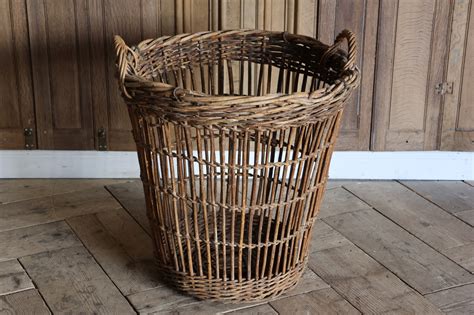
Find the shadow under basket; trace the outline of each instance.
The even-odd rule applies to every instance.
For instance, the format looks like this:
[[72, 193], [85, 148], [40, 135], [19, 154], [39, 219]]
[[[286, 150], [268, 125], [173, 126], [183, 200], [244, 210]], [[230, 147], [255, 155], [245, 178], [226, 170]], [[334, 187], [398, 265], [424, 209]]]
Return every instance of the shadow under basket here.
[[[345, 101], [358, 84], [359, 72], [355, 66], [356, 48], [354, 35], [345, 29], [337, 38], [334, 45], [329, 46], [309, 37], [278, 32], [247, 30], [236, 30], [180, 35], [145, 41], [130, 49], [120, 37], [116, 36], [117, 61], [120, 89], [128, 107], [139, 159], [147, 206], [147, 214], [151, 225], [157, 262], [163, 278], [173, 287], [199, 298], [232, 302], [253, 301], [276, 296], [296, 285], [306, 265], [311, 234], [323, 195]], [[347, 52], [339, 48], [345, 39], [348, 44]]]

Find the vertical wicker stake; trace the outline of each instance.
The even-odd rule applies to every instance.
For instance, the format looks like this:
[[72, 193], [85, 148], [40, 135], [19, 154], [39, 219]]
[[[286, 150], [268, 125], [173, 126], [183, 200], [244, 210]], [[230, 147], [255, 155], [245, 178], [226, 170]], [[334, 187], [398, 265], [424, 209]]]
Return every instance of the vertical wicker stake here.
[[[344, 103], [358, 84], [359, 72], [355, 66], [356, 46], [354, 35], [346, 29], [338, 36], [334, 45], [329, 46], [309, 37], [284, 33], [248, 30], [235, 30], [181, 35], [147, 40], [130, 49], [119, 36], [115, 38], [120, 91], [127, 102], [138, 152], [147, 205], [147, 212], [152, 228], [157, 261], [163, 276], [172, 285], [199, 298], [224, 300], [233, 302], [257, 300], [278, 295], [296, 284], [306, 265], [311, 232], [319, 209], [328, 175], [329, 164], [337, 136]], [[345, 39], [348, 44], [347, 53], [338, 47]]]

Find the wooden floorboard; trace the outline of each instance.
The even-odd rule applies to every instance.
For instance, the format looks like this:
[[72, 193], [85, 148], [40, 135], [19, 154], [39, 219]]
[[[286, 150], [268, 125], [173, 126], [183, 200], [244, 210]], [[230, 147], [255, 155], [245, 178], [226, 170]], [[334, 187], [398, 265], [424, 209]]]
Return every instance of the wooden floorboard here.
[[463, 264], [458, 255], [453, 253], [453, 248], [460, 248], [464, 245], [468, 245], [474, 243], [474, 228], [401, 184], [393, 181], [375, 181], [373, 182], [359, 182], [343, 186], [372, 206], [378, 211], [438, 251], [442, 253], [459, 264]]
[[4, 231], [45, 223], [62, 220], [66, 218], [91, 213], [120, 208], [120, 204], [109, 194], [105, 188], [101, 187], [45, 197], [1, 205], [0, 206], [0, 231]]
[[454, 215], [474, 227], [474, 187], [462, 181], [402, 181], [402, 184], [408, 187], [420, 195], [434, 203], [448, 212]]
[[249, 303], [226, 304], [199, 300], [171, 289], [160, 281], [154, 262], [150, 227], [148, 222], [142, 185], [139, 180], [0, 180], [0, 313], [39, 314], [57, 313], [170, 314], [374, 314], [385, 313], [408, 314], [474, 314], [474, 233], [469, 216], [474, 212], [472, 192], [474, 183], [459, 182], [330, 181], [318, 218], [313, 229], [309, 266], [297, 287], [274, 300]]
[[[356, 208], [361, 210], [334, 215], [321, 219], [326, 223], [339, 232], [350, 241], [356, 245], [419, 292], [424, 294], [463, 284], [474, 282], [474, 276], [464, 269], [376, 211], [366, 204], [363, 210], [360, 205]], [[352, 202], [356, 205], [360, 200], [352, 194], [344, 198], [333, 200], [333, 208], [344, 207]]]
[[18, 261], [15, 259], [0, 262], [0, 295], [4, 295], [14, 293], [16, 292], [34, 288], [34, 286], [27, 274]]
[[20, 261], [34, 281], [51, 310], [55, 313], [84, 314], [102, 313], [119, 314], [131, 314], [135, 312], [126, 299], [115, 286], [85, 248], [81, 246], [80, 246], [22, 257]]
[[141, 181], [135, 180], [120, 184], [116, 184], [107, 186], [107, 189], [117, 200], [142, 227], [151, 235], [151, 231], [150, 226], [146, 213], [146, 207], [144, 194], [143, 190], [143, 186]]
[[354, 245], [347, 245], [318, 251], [312, 254], [309, 263], [309, 267], [342, 296], [354, 306], [363, 313], [380, 314], [386, 313], [413, 314], [440, 314], [439, 310], [422, 296], [403, 282], [384, 267]]
[[93, 188], [103, 187], [109, 185], [125, 182], [127, 180], [107, 179], [4, 179], [0, 181], [0, 204], [3, 204], [48, 196], [65, 193], [78, 191]]
[[76, 236], [65, 222], [61, 221], [24, 228], [0, 232], [0, 261], [15, 259], [24, 256], [80, 245], [81, 243]]
[[128, 295], [153, 288], [162, 285], [157, 276], [157, 272], [153, 256], [153, 245], [150, 237], [128, 214], [124, 209], [116, 209], [100, 213], [76, 217], [66, 220], [77, 235], [99, 263], [108, 275], [124, 295]]
[[[272, 308], [269, 304], [264, 304], [256, 306], [240, 310], [232, 311], [224, 314], [230, 315], [228, 314], [235, 315], [276, 315], [280, 314], [274, 310], [276, 309]], [[282, 314], [284, 313], [279, 313]]]
[[360, 312], [331, 288], [327, 288], [325, 289], [317, 290], [292, 297], [271, 301], [270, 304], [279, 314], [319, 314], [323, 315], [330, 314], [360, 314]]
[[0, 314], [9, 314], [28, 315], [33, 314], [38, 315], [42, 315], [51, 314], [50, 311], [37, 290], [33, 289], [28, 290], [6, 295], [0, 296]]
[[461, 286], [441, 291], [436, 293], [430, 294], [426, 296], [432, 303], [436, 305], [445, 313], [450, 315], [453, 314], [474, 314], [474, 283], [469, 285]]

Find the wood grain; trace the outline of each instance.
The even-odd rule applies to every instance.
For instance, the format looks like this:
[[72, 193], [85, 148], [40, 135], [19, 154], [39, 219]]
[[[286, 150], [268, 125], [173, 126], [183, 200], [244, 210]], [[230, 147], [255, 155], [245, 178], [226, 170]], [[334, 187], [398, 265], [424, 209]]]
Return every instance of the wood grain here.
[[122, 314], [130, 314], [134, 313], [133, 309], [90, 255], [84, 247], [80, 246], [27, 256], [19, 259], [37, 286], [53, 313], [90, 313], [101, 314], [105, 313]]
[[62, 220], [69, 217], [119, 208], [120, 206], [110, 194], [103, 188], [93, 188], [75, 192], [62, 194], [45, 197], [12, 203], [4, 205], [0, 205], [0, 231], [9, 230], [44, 223]]
[[94, 145], [93, 127], [90, 86], [89, 46], [87, 40], [88, 35], [87, 16], [85, 1], [75, 2], [67, 2], [55, 0], [30, 1], [26, 1], [27, 7], [30, 36], [30, 45], [32, 49], [33, 83], [35, 94], [35, 106], [38, 128], [38, 138], [39, 146], [44, 149], [93, 149]]
[[332, 216], [323, 220], [338, 231], [373, 258], [380, 263], [413, 288], [422, 294], [425, 294], [463, 284], [474, 282], [474, 276], [403, 229], [371, 208], [364, 210]]
[[70, 192], [88, 189], [88, 188], [101, 187], [108, 185], [124, 182], [126, 180], [104, 179], [5, 179], [0, 181], [0, 204], [4, 204], [19, 201]]
[[34, 288], [34, 286], [30, 279], [20, 264], [17, 260], [9, 260], [0, 262], [0, 295], [10, 294], [16, 292]]
[[441, 309], [445, 314], [452, 315], [470, 314], [474, 313], [474, 284], [457, 287], [427, 295], [426, 296], [430, 301]]
[[141, 181], [137, 180], [122, 184], [108, 185], [107, 189], [117, 200], [122, 206], [142, 227], [151, 236], [151, 229], [146, 213], [146, 206], [144, 193], [143, 188]]
[[462, 76], [462, 93], [460, 97], [460, 103], [458, 109], [458, 120], [456, 129], [469, 135], [464, 136], [465, 143], [459, 143], [454, 149], [460, 149], [468, 151], [474, 150], [474, 124], [474, 106], [472, 102], [474, 98], [474, 92], [472, 88], [472, 82], [474, 79], [474, 7], [471, 2], [469, 17], [469, 24], [467, 32], [467, 38], [464, 59], [464, 66]]
[[85, 246], [91, 253], [114, 283], [124, 295], [129, 295], [140, 291], [144, 291], [161, 285], [155, 265], [153, 254], [153, 246], [151, 238], [145, 232], [122, 208], [110, 211], [67, 219], [67, 221], [74, 231], [79, 237]]
[[318, 218], [323, 218], [331, 216], [348, 212], [352, 212], [368, 208], [369, 206], [362, 201], [346, 190], [342, 188], [335, 188], [326, 191], [323, 200]]
[[51, 313], [41, 297], [37, 290], [33, 289], [32, 289], [4, 296], [0, 296], [0, 314], [9, 314], [28, 315], [33, 314], [38, 315], [42, 315], [51, 314]]
[[347, 245], [342, 247], [336, 247], [320, 251], [313, 253], [310, 259], [309, 267], [342, 296], [363, 313], [379, 314], [384, 313], [441, 314], [438, 309], [415, 291], [410, 288], [393, 274], [363, 252], [354, 245]]
[[320, 251], [326, 249], [343, 246], [350, 244], [352, 243], [342, 235], [327, 224], [323, 220], [318, 220], [315, 224], [313, 231], [312, 239], [310, 245], [310, 252]]
[[441, 99], [435, 91], [436, 82], [444, 79], [444, 69], [447, 58], [446, 42], [449, 37], [449, 25], [450, 3], [446, 1], [418, 1], [402, 0], [398, 1], [382, 0], [380, 4], [380, 20], [377, 42], [377, 51], [375, 84], [374, 109], [372, 140], [372, 149], [381, 151], [388, 150], [433, 150], [438, 148], [438, 128], [441, 103]]
[[417, 194], [396, 182], [379, 181], [375, 182], [361, 182], [344, 186], [350, 191], [372, 206], [378, 211], [398, 224], [408, 231], [434, 248], [442, 252], [446, 249], [474, 242], [474, 237], [473, 228]]
[[[464, 221], [465, 218], [470, 218], [465, 213], [474, 211], [474, 187], [460, 181], [402, 181], [402, 184], [439, 206], [448, 212], [456, 216]], [[467, 220], [465, 222], [473, 226], [474, 222]]]
[[38, 253], [47, 252], [52, 250], [70, 247], [79, 245], [80, 242], [65, 222], [54, 222], [52, 223], [36, 225], [35, 226], [0, 232], [0, 261], [10, 260], [24, 256]]
[[275, 301], [271, 301], [270, 304], [280, 314], [293, 314], [298, 315], [315, 314], [319, 314], [323, 315], [328, 314], [359, 314], [361, 313], [335, 291], [331, 288], [326, 289], [318, 290], [288, 298], [280, 299]]
[[[29, 49], [26, 12], [25, 2], [21, 1], [16, 1], [2, 0], [0, 3], [0, 36], [1, 40], [0, 49], [0, 68], [3, 74], [0, 78], [0, 96], [2, 112], [0, 116], [0, 149], [25, 149], [24, 128], [32, 128], [35, 136], [36, 128], [33, 98], [33, 89], [31, 79], [31, 67]], [[33, 138], [33, 148], [37, 148], [36, 137]]]
[[467, 43], [466, 38], [468, 34], [467, 32], [469, 25], [469, 12], [470, 0], [456, 0], [453, 6], [451, 33], [449, 44], [449, 55], [446, 72], [446, 82], [453, 82], [453, 89], [452, 94], [447, 94], [444, 99], [443, 115], [442, 119], [440, 148], [443, 150], [454, 150], [463, 148], [456, 148], [456, 137], [458, 133], [457, 126], [459, 110], [461, 103], [463, 80], [463, 73], [465, 54], [467, 47]]
[[280, 314], [276, 312], [274, 308], [273, 308], [268, 304], [264, 304], [252, 307], [234, 311], [226, 313], [226, 314], [239, 315], [276, 315]]

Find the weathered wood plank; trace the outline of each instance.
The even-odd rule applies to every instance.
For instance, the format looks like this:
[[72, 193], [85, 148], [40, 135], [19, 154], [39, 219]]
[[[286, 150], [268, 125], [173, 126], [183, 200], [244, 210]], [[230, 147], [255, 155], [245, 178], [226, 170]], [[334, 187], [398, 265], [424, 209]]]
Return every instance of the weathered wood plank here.
[[264, 304], [252, 307], [234, 311], [226, 313], [226, 314], [239, 315], [276, 315], [280, 314], [278, 313], [268, 304]]
[[474, 242], [474, 232], [473, 228], [417, 194], [397, 182], [391, 181], [377, 181], [375, 182], [361, 182], [345, 185], [346, 190], [347, 189], [369, 204], [384, 215], [401, 226], [408, 231], [441, 252], [446, 249], [472, 243]]
[[326, 190], [318, 217], [319, 219], [347, 212], [351, 212], [363, 209], [367, 209], [368, 205], [343, 188], [335, 188], [327, 191]]
[[28, 315], [33, 314], [38, 315], [51, 314], [51, 313], [39, 294], [37, 290], [33, 289], [15, 293], [8, 295], [0, 296], [0, 314], [9, 314]]
[[[142, 313], [167, 314], [207, 314], [227, 312], [238, 310], [249, 307], [259, 305], [265, 303], [265, 301], [260, 301], [252, 303], [222, 304], [224, 303], [205, 301], [200, 301], [192, 297], [183, 294], [167, 287], [163, 286], [158, 288], [138, 293], [128, 296], [129, 301], [131, 302], [135, 309]], [[324, 289], [330, 287], [323, 280], [312, 271], [308, 269], [303, 275], [299, 283], [294, 289], [287, 292], [278, 298], [281, 298], [293, 296], [316, 290]]]
[[338, 247], [350, 244], [352, 243], [348, 240], [338, 232], [321, 220], [317, 220], [313, 228], [313, 232], [312, 239], [310, 245], [310, 253], [314, 252], [335, 247]]
[[319, 314], [323, 315], [330, 314], [359, 314], [361, 313], [335, 291], [331, 288], [327, 288], [299, 295], [270, 302], [270, 305], [281, 314], [293, 314], [298, 315], [309, 314], [314, 315]]
[[466, 283], [474, 282], [474, 276], [403, 229], [374, 210], [366, 206], [368, 209], [355, 212], [342, 214], [323, 219], [325, 222], [338, 231], [348, 239], [420, 293], [425, 294]]
[[428, 299], [434, 304], [440, 308], [443, 312], [449, 315], [460, 314], [474, 314], [474, 284], [470, 284], [453, 288], [430, 294], [424, 296]]
[[149, 222], [146, 213], [146, 206], [143, 188], [141, 181], [136, 180], [125, 183], [111, 185], [107, 186], [107, 189], [141, 226], [151, 235], [151, 230]]
[[141, 291], [147, 290], [161, 285], [156, 268], [153, 255], [153, 246], [151, 238], [146, 233], [123, 209], [118, 209], [89, 215], [71, 218], [67, 220], [69, 224], [111, 279], [125, 296]]
[[441, 314], [436, 307], [404, 283], [393, 274], [354, 245], [347, 245], [342, 247], [336, 247], [316, 252], [310, 257], [309, 266], [314, 271], [326, 282], [342, 296], [363, 313], [379, 314], [383, 313], [418, 314]]
[[108, 185], [120, 183], [127, 180], [107, 179], [5, 179], [0, 181], [0, 204], [3, 204], [20, 201], [65, 193], [93, 188], [102, 187]]
[[24, 257], [19, 259], [37, 286], [53, 313], [84, 313], [89, 314], [94, 313], [131, 314], [135, 312], [125, 299], [84, 247], [78, 246]]
[[51, 223], [39, 225], [30, 227], [0, 232], [0, 261], [9, 260], [24, 256], [31, 255], [43, 252], [80, 245], [80, 242], [65, 222], [55, 222]]
[[134, 294], [128, 296], [129, 301], [138, 312], [142, 314], [146, 314], [172, 310], [182, 306], [199, 303], [200, 301], [190, 296], [181, 293], [167, 286], [163, 286]]
[[16, 292], [34, 288], [34, 286], [30, 279], [20, 264], [17, 260], [7, 260], [9, 261], [0, 262], [0, 295], [10, 294]]
[[45, 223], [62, 220], [69, 217], [119, 208], [119, 203], [103, 188], [98, 188], [88, 189], [80, 191], [50, 196], [7, 204], [5, 205], [0, 205], [0, 231], [4, 231], [19, 228]]
[[[474, 187], [471, 186], [461, 181], [402, 181], [402, 184], [408, 187], [425, 198], [429, 200], [445, 210], [463, 220], [465, 216], [457, 214], [462, 214], [466, 211], [474, 211]], [[469, 220], [465, 222], [473, 225]]]
[[445, 255], [449, 257], [454, 261], [472, 273], [474, 273], [474, 243], [463, 245], [457, 247], [451, 248], [444, 250]]

